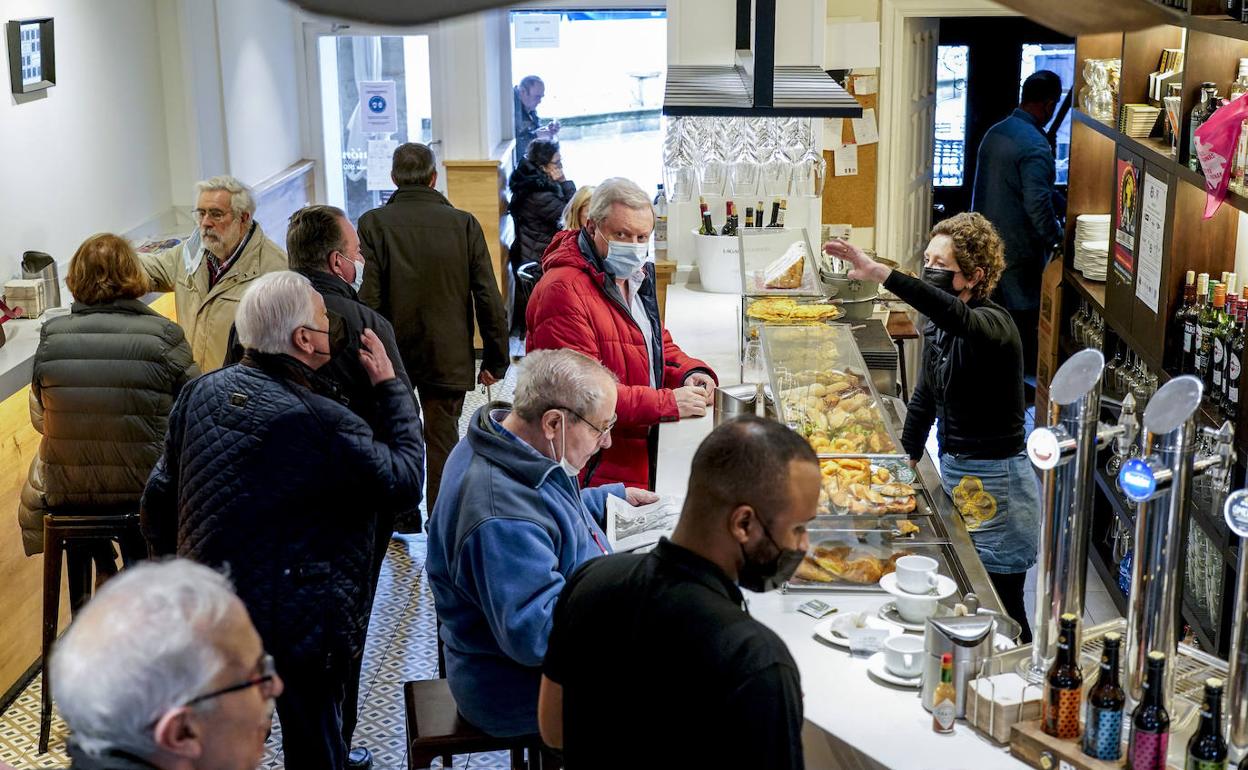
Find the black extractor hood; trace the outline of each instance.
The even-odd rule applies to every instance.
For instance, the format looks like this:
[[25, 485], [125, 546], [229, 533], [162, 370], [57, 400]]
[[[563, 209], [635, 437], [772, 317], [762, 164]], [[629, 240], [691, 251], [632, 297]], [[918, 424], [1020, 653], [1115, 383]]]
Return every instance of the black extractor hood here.
[[[734, 64], [718, 66], [670, 65], [667, 72], [663, 115], [674, 116], [861, 118], [863, 108], [819, 66], [775, 66], [776, 0], [736, 0], [736, 55]], [[751, 45], [751, 15], [753, 23], [753, 40]]]

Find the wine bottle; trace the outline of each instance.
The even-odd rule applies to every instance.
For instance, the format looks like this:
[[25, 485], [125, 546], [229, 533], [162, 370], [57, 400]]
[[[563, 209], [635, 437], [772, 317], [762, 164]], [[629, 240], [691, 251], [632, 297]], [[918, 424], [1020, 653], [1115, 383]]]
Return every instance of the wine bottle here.
[[1105, 635], [1098, 681], [1089, 692], [1086, 703], [1083, 749], [1085, 754], [1101, 760], [1116, 761], [1121, 758], [1121, 729], [1125, 699], [1125, 693], [1119, 682], [1119, 659], [1122, 636], [1114, 631]]
[[1060, 617], [1056, 657], [1047, 675], [1043, 702], [1042, 728], [1045, 733], [1063, 739], [1078, 739], [1080, 732], [1079, 715], [1082, 698], [1082, 675], [1077, 664], [1077, 617], [1067, 612]]
[[701, 212], [702, 224], [699, 230], [699, 235], [711, 236], [715, 236], [718, 234], [712, 222], [710, 212], [705, 210]]
[[933, 694], [932, 722], [934, 733], [953, 733], [956, 714], [956, 691], [953, 685], [953, 665], [951, 653], [943, 653], [941, 660], [941, 680]]
[[735, 236], [737, 233], [737, 222], [734, 205], [733, 201], [726, 201], [726, 217], [724, 226], [721, 230], [720, 234], [726, 236]]
[[1194, 334], [1194, 328], [1193, 313], [1196, 307], [1195, 271], [1187, 271], [1184, 290], [1183, 303], [1175, 314], [1174, 319], [1175, 339], [1182, 341], [1173, 367], [1179, 374], [1186, 373], [1189, 360], [1192, 354], [1192, 345]]
[[1208, 401], [1215, 406], [1221, 407], [1224, 384], [1224, 374], [1226, 365], [1227, 339], [1230, 326], [1228, 319], [1229, 314], [1233, 312], [1234, 296], [1227, 291], [1213, 332], [1212, 355], [1210, 366], [1209, 389], [1207, 393]]
[[763, 201], [759, 200], [755, 210], [755, 228], [764, 228], [764, 218], [765, 210]]
[[779, 226], [778, 223], [780, 208], [780, 200], [775, 200], [772, 204], [770, 219], [768, 226], [770, 228], [775, 228]]
[[668, 204], [663, 183], [658, 185], [658, 192], [653, 202], [655, 215], [654, 244], [655, 259], [660, 262], [668, 259]]
[[1199, 370], [1198, 363], [1199, 350], [1202, 339], [1200, 327], [1200, 318], [1203, 310], [1210, 300], [1208, 292], [1209, 277], [1207, 273], [1200, 273], [1197, 277], [1197, 296], [1195, 305], [1191, 310], [1185, 325], [1185, 335], [1190, 327], [1192, 340], [1190, 355], [1185, 356], [1185, 361], [1183, 373], [1198, 375]]
[[783, 229], [785, 225], [785, 218], [787, 207], [787, 199], [780, 199], [778, 212], [775, 227]]
[[1128, 745], [1127, 766], [1128, 770], [1166, 770], [1166, 758], [1168, 746], [1170, 719], [1164, 703], [1164, 676], [1166, 657], [1164, 653], [1154, 650], [1148, 654], [1143, 698], [1133, 713]]
[[754, 216], [755, 208], [746, 206], [745, 223], [745, 229], [754, 229]]
[[[1224, 296], [1218, 301], [1218, 288], [1220, 284], [1212, 281], [1213, 285], [1208, 290], [1209, 301], [1202, 307], [1198, 321], [1195, 375], [1201, 379], [1207, 390], [1212, 356], [1212, 334], [1217, 322], [1217, 317], [1221, 307], [1224, 303]], [[1218, 303], [1216, 311], [1214, 302]]]
[[1242, 299], [1237, 304], [1236, 330], [1232, 340], [1227, 367], [1227, 393], [1225, 407], [1228, 417], [1233, 423], [1238, 416], [1240, 408], [1240, 390], [1248, 329], [1245, 328], [1245, 320], [1248, 316], [1248, 299]]
[[1200, 715], [1200, 726], [1188, 744], [1185, 770], [1227, 770], [1228, 744], [1222, 736], [1221, 709], [1223, 690], [1223, 680], [1216, 678], [1209, 678], [1204, 682], [1205, 693]]
[[1198, 157], [1195, 145], [1195, 132], [1212, 113], [1215, 108], [1216, 96], [1216, 83], [1205, 81], [1201, 86], [1200, 103], [1193, 108], [1189, 121], [1189, 156], [1188, 165], [1191, 170], [1203, 173]]

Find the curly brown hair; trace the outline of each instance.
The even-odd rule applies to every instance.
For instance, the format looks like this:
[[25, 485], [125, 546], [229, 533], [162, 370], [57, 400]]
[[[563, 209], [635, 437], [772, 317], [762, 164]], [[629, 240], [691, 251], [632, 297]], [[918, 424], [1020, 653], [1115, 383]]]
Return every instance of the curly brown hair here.
[[931, 230], [930, 237], [942, 235], [949, 237], [953, 245], [953, 254], [965, 279], [969, 280], [978, 268], [983, 271], [983, 278], [971, 288], [972, 297], [979, 300], [987, 299], [996, 287], [1005, 266], [1003, 242], [993, 225], [978, 212], [961, 213], [937, 223]]
[[66, 283], [75, 301], [88, 305], [93, 305], [110, 302], [120, 299], [137, 299], [150, 291], [149, 280], [132, 246], [124, 239], [114, 234], [104, 233], [92, 236], [82, 243], [70, 261]]

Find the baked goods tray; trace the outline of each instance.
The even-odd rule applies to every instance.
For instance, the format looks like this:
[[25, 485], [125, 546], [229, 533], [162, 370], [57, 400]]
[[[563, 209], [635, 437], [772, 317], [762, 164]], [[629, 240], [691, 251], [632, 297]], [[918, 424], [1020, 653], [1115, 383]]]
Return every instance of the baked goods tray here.
[[934, 517], [923, 515], [911, 517], [896, 515], [870, 516], [835, 515], [819, 515], [808, 527], [820, 534], [831, 533], [851, 535], [863, 543], [880, 544], [889, 544], [901, 547], [920, 544], [946, 544], [950, 542], [943, 532], [937, 528]]
[[885, 593], [879, 584], [880, 577], [895, 571], [895, 561], [905, 555], [915, 554], [928, 556], [938, 561], [940, 574], [949, 575], [951, 553], [945, 543], [889, 543], [880, 539], [875, 542], [861, 542], [857, 533], [818, 529], [809, 533], [811, 545], [796, 573], [785, 585], [785, 591]]
[[892, 421], [886, 415], [882, 401], [872, 382], [849, 326], [845, 324], [824, 324], [813, 326], [764, 326], [761, 331], [763, 356], [772, 391], [776, 395], [778, 418], [806, 437], [821, 458], [906, 458]]
[[[816, 254], [806, 228], [782, 229], [754, 229], [740, 228], [738, 232], [738, 249], [743, 297], [783, 296], [796, 297], [826, 297], [823, 287], [818, 275]], [[792, 260], [801, 259], [800, 281], [780, 281], [795, 284], [790, 286], [768, 286], [767, 270], [783, 262], [786, 257]]]

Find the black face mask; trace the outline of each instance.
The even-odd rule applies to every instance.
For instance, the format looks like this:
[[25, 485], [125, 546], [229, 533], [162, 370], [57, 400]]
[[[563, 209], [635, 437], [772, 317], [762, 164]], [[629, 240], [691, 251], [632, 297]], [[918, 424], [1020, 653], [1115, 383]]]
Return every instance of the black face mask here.
[[760, 525], [775, 551], [774, 555], [764, 560], [756, 560], [740, 545], [745, 562], [739, 570], [737, 582], [740, 587], [758, 593], [765, 593], [781, 587], [794, 573], [800, 565], [805, 554], [802, 550], [781, 548], [772, 537], [765, 523], [759, 518]]
[[930, 285], [943, 291], [951, 295], [957, 296], [960, 292], [954, 288], [953, 282], [955, 271], [942, 268], [930, 267], [924, 267], [923, 272], [923, 280]]

